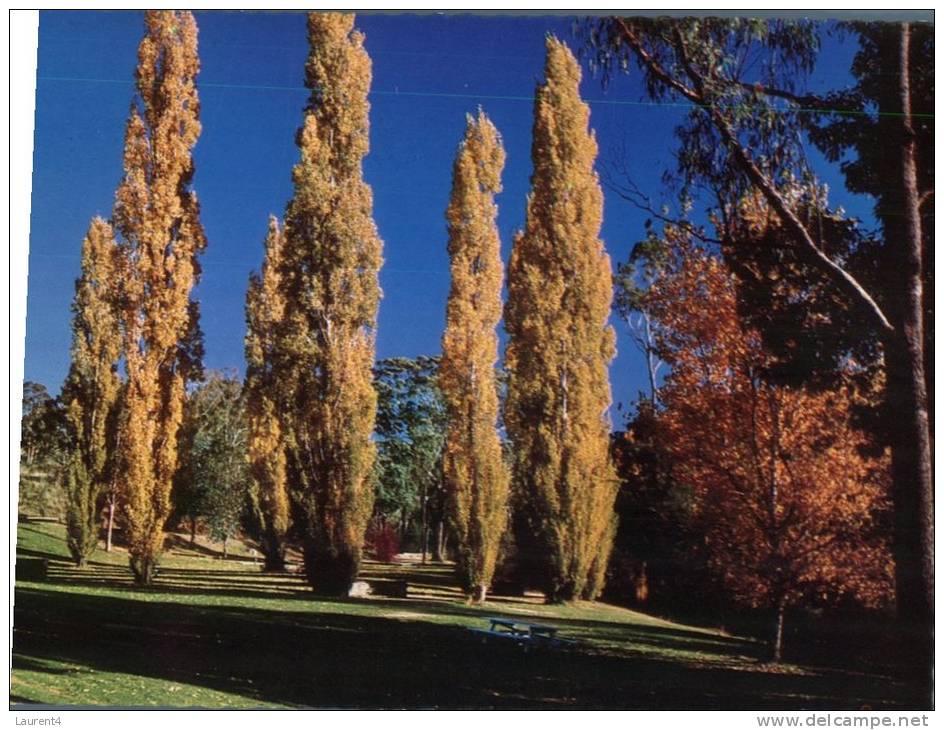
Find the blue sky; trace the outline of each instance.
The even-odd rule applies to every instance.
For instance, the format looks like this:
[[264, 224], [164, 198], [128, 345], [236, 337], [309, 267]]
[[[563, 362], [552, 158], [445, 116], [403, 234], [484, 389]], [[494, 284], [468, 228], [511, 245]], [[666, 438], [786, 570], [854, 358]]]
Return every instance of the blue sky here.
[[[503, 193], [498, 196], [500, 232], [506, 259], [514, 231], [523, 226], [530, 173], [531, 96], [542, 75], [545, 33], [552, 32], [576, 49], [572, 19], [378, 14], [358, 17], [373, 64], [371, 150], [363, 169], [374, 192], [376, 221], [385, 245], [377, 357], [439, 353], [449, 281], [444, 215], [450, 187], [453, 156], [464, 129], [465, 115], [481, 104], [502, 133], [507, 154]], [[198, 78], [203, 132], [194, 152], [196, 188], [209, 245], [202, 259], [204, 276], [194, 295], [201, 300], [207, 368], [243, 368], [244, 299], [248, 273], [259, 266], [268, 214], [281, 216], [291, 193], [291, 168], [298, 158], [294, 140], [307, 94], [302, 81], [307, 48], [303, 13], [197, 12], [202, 70]], [[68, 369], [70, 307], [83, 236], [92, 215], [109, 216], [121, 169], [123, 129], [133, 91], [132, 77], [143, 26], [141, 13], [43, 11], [40, 17], [25, 360], [25, 377], [57, 391]], [[581, 93], [591, 104], [591, 125], [597, 133], [601, 159], [612, 158], [618, 148], [625, 148], [637, 184], [658, 200], [662, 170], [673, 165], [673, 129], [685, 109], [647, 104], [637, 77], [619, 77], [607, 88], [586, 72]], [[607, 191], [602, 236], [616, 266], [643, 235], [645, 216]], [[616, 319], [619, 353], [611, 368], [614, 402], [629, 406], [646, 383], [643, 361]], [[830, 44], [813, 85], [845, 84], [850, 49]], [[846, 195], [834, 170], [818, 165], [837, 203], [866, 218], [871, 204]], [[615, 426], [624, 418], [614, 411]]]

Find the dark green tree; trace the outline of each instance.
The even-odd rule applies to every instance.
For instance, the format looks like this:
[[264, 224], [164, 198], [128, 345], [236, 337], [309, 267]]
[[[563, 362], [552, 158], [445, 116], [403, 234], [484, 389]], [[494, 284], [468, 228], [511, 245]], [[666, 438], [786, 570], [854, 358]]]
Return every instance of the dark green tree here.
[[21, 423], [21, 463], [28, 465], [53, 455], [67, 447], [69, 441], [61, 403], [50, 395], [45, 385], [31, 381], [24, 381]]
[[241, 383], [237, 378], [218, 373], [210, 373], [206, 381], [191, 393], [186, 404], [184, 426], [189, 452], [186, 462], [186, 469], [181, 472], [177, 493], [186, 514], [195, 521], [198, 516], [204, 518], [211, 538], [223, 542], [223, 557], [227, 556], [228, 542], [238, 531], [242, 516], [250, 501], [251, 476], [246, 456], [247, 429]]
[[[698, 537], [692, 527], [692, 491], [672, 478], [670, 458], [659, 439], [656, 407], [647, 399], [641, 396], [624, 432], [613, 434], [613, 458], [621, 484], [615, 507], [619, 520], [607, 586], [607, 595], [621, 603], [629, 600], [638, 604], [650, 604], [677, 609], [704, 608], [704, 574], [700, 572], [697, 551]], [[698, 585], [698, 598], [692, 601], [692, 589]]]
[[51, 396], [43, 384], [25, 380], [23, 388], [19, 494], [19, 511], [61, 517], [65, 510], [65, 495], [63, 489], [63, 478], [72, 446], [65, 409], [60, 400]]
[[438, 553], [444, 527], [442, 471], [441, 467], [446, 425], [445, 406], [437, 382], [440, 357], [421, 356], [417, 358], [398, 357], [379, 361], [374, 367], [374, 381], [378, 396], [378, 404], [375, 431], [377, 439], [378, 457], [375, 472], [377, 491], [374, 514], [382, 520], [396, 524], [403, 538], [408, 537], [412, 527], [416, 529], [420, 549], [425, 559], [431, 534], [434, 535], [434, 553]]

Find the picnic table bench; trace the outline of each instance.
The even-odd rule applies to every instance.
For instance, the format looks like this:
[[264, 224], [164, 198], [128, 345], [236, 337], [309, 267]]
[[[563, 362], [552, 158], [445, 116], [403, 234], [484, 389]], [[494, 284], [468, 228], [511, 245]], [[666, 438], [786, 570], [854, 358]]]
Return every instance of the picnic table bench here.
[[489, 617], [485, 619], [491, 624], [488, 630], [474, 628], [470, 630], [482, 636], [483, 641], [494, 638], [514, 641], [518, 645], [526, 650], [531, 646], [539, 646], [558, 647], [575, 643], [569, 640], [557, 638], [557, 627], [538, 624], [534, 624], [519, 620], [501, 617]]

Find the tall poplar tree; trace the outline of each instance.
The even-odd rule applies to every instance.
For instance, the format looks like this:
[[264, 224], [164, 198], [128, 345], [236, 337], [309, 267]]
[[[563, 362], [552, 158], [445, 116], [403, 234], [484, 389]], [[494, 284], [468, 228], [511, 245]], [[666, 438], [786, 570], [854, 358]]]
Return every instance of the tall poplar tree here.
[[247, 334], [245, 344], [247, 367], [244, 387], [248, 414], [248, 451], [250, 466], [255, 483], [254, 504], [261, 529], [260, 542], [267, 570], [282, 570], [285, 560], [285, 539], [290, 519], [287, 485], [284, 431], [280, 419], [280, 381], [276, 367], [276, 350], [285, 304], [281, 273], [284, 238], [276, 219], [271, 216], [265, 244], [265, 258], [260, 274], [251, 274], [246, 301]]
[[78, 565], [83, 565], [97, 543], [99, 530], [99, 500], [109, 486], [112, 462], [120, 380], [118, 369], [121, 341], [116, 304], [116, 248], [112, 226], [97, 216], [91, 223], [82, 247], [81, 276], [76, 282], [73, 306], [71, 365], [63, 390], [62, 398], [74, 440], [73, 451], [66, 473], [67, 519], [67, 542], [71, 555]]
[[201, 349], [197, 305], [189, 295], [201, 272], [195, 256], [206, 247], [196, 196], [190, 186], [194, 172], [191, 151], [200, 133], [199, 102], [194, 81], [199, 69], [196, 22], [190, 12], [161, 10], [145, 13], [146, 33], [139, 47], [136, 79], [138, 97], [132, 105], [125, 135], [124, 178], [117, 191], [112, 221], [120, 237], [121, 320], [124, 337], [123, 350], [128, 382], [120, 438], [121, 447], [120, 490], [132, 571], [138, 584], [150, 584], [163, 544], [164, 523], [169, 514], [172, 479], [177, 467], [177, 436], [182, 417], [186, 383], [200, 368]]
[[329, 594], [345, 594], [356, 576], [374, 496], [371, 475], [376, 448], [372, 441], [377, 396], [372, 381], [377, 310], [381, 294], [377, 275], [382, 262], [382, 244], [372, 218], [372, 192], [362, 177], [362, 159], [368, 153], [370, 60], [363, 46], [364, 35], [353, 30], [354, 15], [338, 13], [311, 13], [308, 17], [309, 58], [306, 67], [306, 85], [312, 91], [297, 138], [302, 160], [293, 168], [294, 196], [287, 208], [285, 221], [284, 270], [286, 295], [285, 338], [282, 346], [283, 384], [290, 389], [290, 459], [294, 496], [303, 519], [304, 553], [307, 577], [316, 591]]
[[[580, 67], [562, 41], [547, 39], [546, 82], [536, 89], [532, 151], [533, 169], [525, 229], [516, 236], [510, 260], [505, 318], [509, 339], [505, 358], [509, 377], [505, 423], [516, 450], [515, 477], [516, 501], [525, 518], [518, 547], [532, 554], [523, 556], [525, 562], [536, 562], [549, 602], [596, 596], [600, 593], [615, 529], [614, 503], [618, 486], [609, 455], [610, 425], [607, 414], [611, 399], [607, 368], [615, 353], [615, 336], [607, 321], [612, 299], [611, 266], [599, 235], [602, 217], [602, 195], [594, 165], [598, 145], [589, 129], [589, 107], [579, 99]], [[537, 540], [529, 546], [528, 534]]]
[[509, 476], [503, 460], [501, 443], [496, 427], [498, 415], [498, 395], [495, 367], [498, 356], [498, 339], [495, 329], [501, 317], [502, 264], [494, 195], [501, 191], [501, 174], [506, 158], [498, 131], [481, 109], [476, 117], [468, 116], [466, 131], [454, 164], [452, 195], [447, 211], [452, 282], [447, 309], [440, 377], [448, 419], [443, 465], [452, 526], [457, 542], [457, 571], [464, 588], [478, 602], [483, 602], [492, 579], [503, 532], [506, 526]]

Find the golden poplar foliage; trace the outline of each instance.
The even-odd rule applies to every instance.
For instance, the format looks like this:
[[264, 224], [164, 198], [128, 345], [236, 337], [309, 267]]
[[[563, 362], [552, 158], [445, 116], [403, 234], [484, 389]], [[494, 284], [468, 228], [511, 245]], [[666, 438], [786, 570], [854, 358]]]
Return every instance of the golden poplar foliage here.
[[196, 195], [190, 188], [194, 170], [190, 152], [200, 134], [199, 103], [194, 81], [199, 69], [196, 25], [191, 12], [149, 11], [145, 14], [146, 34], [139, 47], [136, 81], [140, 103], [133, 103], [125, 134], [124, 177], [117, 191], [112, 221], [120, 237], [121, 314], [128, 385], [120, 438], [122, 463], [119, 484], [132, 570], [138, 583], [150, 584], [163, 544], [163, 528], [169, 513], [172, 478], [177, 468], [177, 436], [182, 417], [186, 383], [198, 363], [198, 309], [189, 295], [201, 272], [195, 257], [206, 247]]
[[615, 353], [615, 336], [607, 324], [612, 298], [611, 266], [599, 235], [602, 217], [602, 194], [594, 167], [598, 144], [589, 129], [589, 107], [579, 99], [580, 68], [565, 44], [550, 37], [547, 42], [546, 83], [537, 87], [534, 114], [532, 191], [528, 200], [525, 230], [517, 235], [510, 259], [505, 317], [509, 340], [505, 357], [510, 379], [505, 421], [516, 450], [515, 479], [516, 501], [526, 512], [536, 543], [532, 557], [538, 559], [548, 601], [595, 597], [600, 593], [615, 529], [616, 476], [609, 455], [610, 424], [607, 413], [611, 400], [607, 368]]
[[503, 533], [506, 527], [509, 479], [497, 430], [498, 400], [495, 366], [498, 356], [498, 339], [495, 329], [501, 317], [502, 264], [494, 195], [501, 191], [500, 178], [506, 156], [497, 130], [481, 109], [476, 119], [468, 115], [465, 135], [454, 164], [452, 193], [447, 212], [452, 279], [448, 301], [439, 382], [445, 402], [448, 420], [443, 460], [450, 519], [457, 542], [457, 572], [465, 590], [477, 601], [484, 601], [493, 576]]
[[97, 216], [91, 223], [82, 247], [81, 276], [76, 282], [73, 306], [71, 365], [63, 390], [63, 400], [74, 440], [74, 449], [67, 471], [67, 544], [73, 558], [80, 566], [88, 558], [98, 541], [98, 503], [110, 480], [118, 398], [121, 382], [118, 372], [121, 344], [116, 295], [116, 246], [111, 225]]
[[376, 395], [372, 381], [377, 313], [380, 296], [378, 274], [382, 261], [382, 244], [372, 218], [372, 193], [362, 176], [362, 158], [368, 153], [370, 60], [363, 46], [363, 35], [353, 30], [354, 15], [338, 13], [311, 13], [308, 17], [309, 56], [306, 68], [306, 85], [312, 91], [298, 138], [301, 160], [293, 170], [294, 196], [287, 207], [284, 232], [285, 336], [280, 347], [283, 357], [283, 387], [289, 388], [290, 460], [294, 494], [304, 518], [306, 572], [310, 583], [319, 592], [338, 594], [347, 592], [358, 570], [366, 526], [371, 514], [374, 496], [371, 475], [376, 449], [371, 439], [375, 419]]
[[285, 297], [281, 275], [284, 239], [277, 220], [271, 216], [265, 244], [265, 256], [261, 275], [253, 273], [250, 278], [246, 301], [247, 336], [245, 342], [246, 368], [245, 387], [248, 428], [248, 457], [256, 487], [254, 495], [255, 506], [261, 526], [261, 547], [268, 571], [284, 568], [285, 540], [290, 518], [287, 485], [285, 443], [280, 417], [279, 396], [280, 392], [277, 359], [278, 336], [285, 310]]

